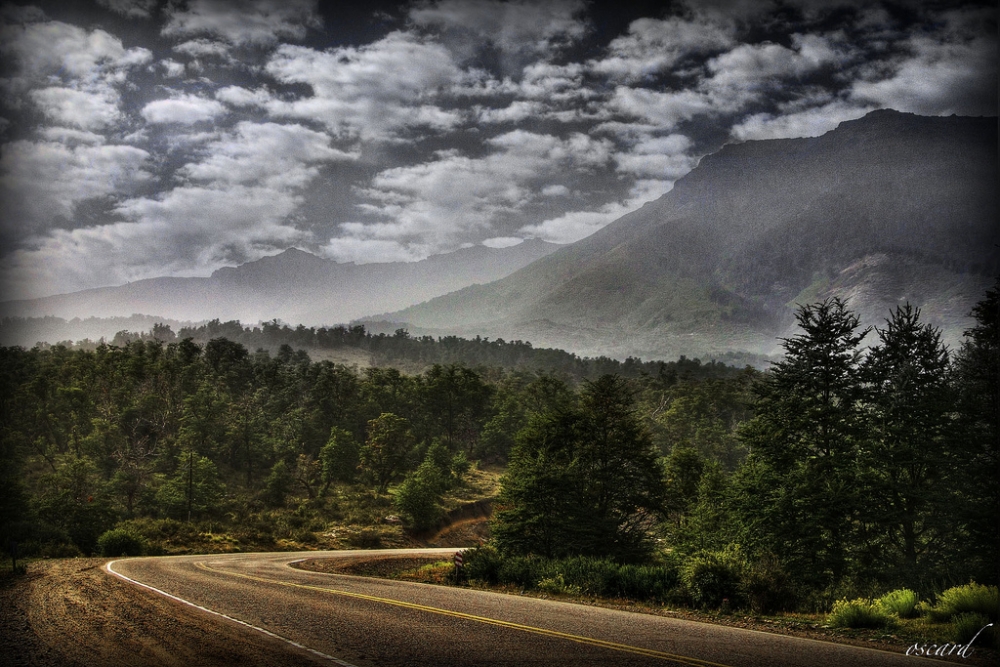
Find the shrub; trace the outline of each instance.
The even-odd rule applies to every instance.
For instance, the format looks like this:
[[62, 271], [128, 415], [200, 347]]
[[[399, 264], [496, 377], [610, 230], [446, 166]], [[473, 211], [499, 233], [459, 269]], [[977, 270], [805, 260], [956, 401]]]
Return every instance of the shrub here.
[[139, 533], [128, 528], [119, 527], [107, 531], [98, 538], [97, 544], [99, 552], [103, 555], [108, 557], [137, 556], [141, 555], [145, 546], [145, 540]]
[[574, 584], [568, 584], [565, 580], [563, 575], [560, 573], [553, 577], [547, 577], [541, 580], [537, 584], [537, 588], [544, 592], [556, 594], [580, 595], [582, 592], [581, 586]]
[[973, 612], [985, 615], [996, 623], [1000, 604], [1000, 598], [997, 587], [972, 583], [951, 588], [938, 595], [935, 605], [920, 604], [920, 608], [932, 622], [947, 622], [956, 615], [968, 612]]
[[793, 606], [795, 596], [791, 589], [789, 576], [776, 556], [768, 554], [744, 568], [740, 589], [743, 598], [755, 613], [766, 614]]
[[992, 646], [995, 642], [995, 627], [987, 627], [990, 623], [990, 618], [983, 614], [971, 612], [957, 614], [953, 620], [953, 640], [960, 644], [966, 644], [974, 639], [976, 644], [980, 646]]
[[878, 603], [859, 598], [851, 601], [841, 599], [835, 602], [827, 620], [832, 627], [852, 628], [880, 628], [889, 627], [895, 624], [895, 618], [884, 610]]
[[887, 613], [894, 614], [900, 618], [912, 618], [918, 615], [917, 606], [919, 600], [917, 594], [913, 591], [909, 589], [897, 589], [886, 594], [878, 600], [878, 605]]
[[496, 550], [489, 546], [482, 546], [477, 548], [468, 549], [463, 552], [463, 568], [468, 578], [491, 584], [499, 584], [499, 573], [501, 558]]
[[689, 592], [694, 603], [701, 606], [718, 607], [722, 604], [724, 599], [728, 599], [733, 606], [739, 606], [743, 571], [745, 566], [737, 548], [731, 548], [721, 551], [708, 551], [697, 553], [688, 560], [683, 569], [683, 581]]

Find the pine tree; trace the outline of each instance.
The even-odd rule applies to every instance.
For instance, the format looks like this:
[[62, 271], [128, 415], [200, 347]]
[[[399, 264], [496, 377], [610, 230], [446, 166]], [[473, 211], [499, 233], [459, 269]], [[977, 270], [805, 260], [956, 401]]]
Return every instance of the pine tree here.
[[948, 484], [944, 477], [949, 467], [947, 441], [954, 428], [953, 411], [954, 400], [948, 375], [949, 357], [936, 329], [919, 321], [920, 311], [907, 304], [892, 311], [885, 329], [875, 329], [881, 342], [870, 350], [861, 370], [866, 386], [871, 434], [861, 458], [861, 468], [864, 479], [867, 515], [862, 518], [867, 534], [863, 538], [870, 550], [865, 562], [870, 566], [880, 562], [884, 575], [899, 584], [918, 585], [919, 579], [944, 562], [950, 534], [955, 526], [947, 498]]
[[862, 392], [859, 374], [860, 344], [868, 330], [859, 331], [859, 319], [837, 298], [799, 308], [796, 317], [803, 333], [783, 341], [786, 355], [756, 387], [756, 416], [740, 430], [750, 454], [736, 481], [736, 494], [747, 541], [778, 554], [813, 587], [823, 588], [841, 579], [847, 572], [856, 516], [858, 485], [856, 471], [859, 448], [865, 434], [861, 404]]

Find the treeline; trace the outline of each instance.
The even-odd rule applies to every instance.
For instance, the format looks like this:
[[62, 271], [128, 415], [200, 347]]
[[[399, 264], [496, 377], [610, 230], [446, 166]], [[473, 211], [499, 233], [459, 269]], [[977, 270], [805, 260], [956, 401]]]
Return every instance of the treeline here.
[[[432, 524], [447, 486], [458, 483], [472, 461], [505, 463], [517, 433], [538, 413], [579, 400], [578, 381], [570, 374], [437, 363], [421, 374], [407, 375], [394, 368], [373, 367], [362, 370], [326, 361], [314, 362], [303, 352], [283, 343], [274, 355], [221, 336], [200, 343], [188, 333], [261, 335], [281, 329], [266, 327], [256, 334], [236, 325], [214, 323], [199, 332], [181, 330], [182, 338], [160, 325], [149, 335], [91, 347], [0, 348], [0, 541], [17, 541], [23, 554], [93, 553], [100, 535], [121, 522], [143, 518], [197, 523], [211, 520], [218, 531], [259, 520], [268, 509], [305, 507], [318, 525], [340, 519], [333, 496], [335, 491], [373, 496], [381, 506], [394, 502], [411, 526]], [[645, 407], [645, 421], [665, 453], [676, 439], [735, 460], [741, 456], [732, 436], [733, 416], [744, 409], [745, 389], [754, 371], [683, 360], [655, 366], [627, 381]], [[349, 342], [351, 336], [373, 343], [424, 344], [407, 338], [370, 336], [360, 328], [325, 333]]]
[[[362, 324], [327, 327], [290, 326], [275, 320], [255, 326], [244, 325], [235, 320], [224, 322], [213, 320], [202, 325], [178, 327], [176, 332], [166, 323], [154, 322], [145, 330], [120, 330], [110, 341], [110, 345], [122, 347], [132, 342], [154, 340], [169, 343], [189, 338], [201, 346], [216, 338], [224, 338], [241, 344], [251, 350], [266, 349], [276, 353], [283, 345], [298, 350], [358, 350], [367, 355], [371, 365], [389, 367], [402, 365], [424, 367], [434, 364], [455, 364], [557, 372], [578, 379], [593, 379], [605, 374], [615, 374], [631, 378], [662, 374], [692, 378], [727, 377], [733, 372], [731, 366], [740, 363], [765, 364], [765, 358], [744, 354], [727, 354], [707, 362], [682, 356], [676, 362], [648, 361], [630, 357], [622, 361], [607, 357], [583, 358], [560, 349], [533, 347], [529, 341], [481, 338], [411, 336], [405, 329], [397, 329], [391, 334], [370, 332]], [[33, 322], [44, 323], [55, 318], [32, 319], [6, 318], [0, 324], [0, 339], [25, 338], [19, 330], [30, 329]], [[66, 347], [93, 350], [107, 341], [86, 339], [77, 341], [64, 340], [60, 344]]]
[[[918, 310], [906, 305], [891, 312], [884, 329], [862, 330], [856, 317], [837, 299], [802, 307], [797, 315], [801, 333], [784, 341], [785, 358], [752, 382], [752, 402], [733, 404], [737, 411], [715, 410], [712, 425], [697, 425], [697, 419], [667, 420], [671, 427], [693, 428], [694, 442], [672, 435], [670, 453], [661, 459], [637, 402], [621, 379], [607, 377], [585, 386], [577, 403], [536, 413], [517, 434], [493, 520], [493, 544], [469, 554], [470, 571], [490, 581], [522, 584], [523, 573], [567, 573], [596, 578], [600, 560], [630, 564], [657, 563], [671, 573], [650, 579], [675, 582], [663, 594], [709, 607], [746, 606], [759, 611], [800, 608], [823, 609], [843, 597], [876, 598], [898, 587], [913, 588], [925, 595], [971, 580], [996, 585], [1000, 563], [1000, 470], [998, 418], [1000, 403], [1000, 301], [995, 287], [973, 311], [977, 322], [955, 355], [942, 346], [938, 330], [920, 322]], [[685, 401], [674, 396], [669, 411], [686, 410]], [[868, 334], [878, 339], [864, 354], [861, 344]], [[734, 430], [723, 426], [726, 414], [738, 424]], [[724, 446], [707, 452], [714, 441]]]

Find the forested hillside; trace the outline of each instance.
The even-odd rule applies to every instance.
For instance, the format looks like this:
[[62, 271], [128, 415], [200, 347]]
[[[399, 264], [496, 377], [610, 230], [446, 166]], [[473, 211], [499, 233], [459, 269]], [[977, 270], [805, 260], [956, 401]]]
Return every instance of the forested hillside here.
[[[396, 336], [370, 336], [363, 328], [295, 331], [275, 325], [257, 331], [216, 323], [186, 333], [213, 336], [202, 345], [187, 337], [179, 339], [164, 325], [143, 337], [124, 334], [113, 343], [78, 347], [2, 348], [3, 538], [18, 540], [23, 554], [95, 552], [100, 535], [121, 521], [141, 519], [189, 524], [204, 533], [243, 534], [243, 542], [273, 548], [275, 535], [295, 533], [308, 541], [342, 523], [359, 528], [377, 524], [387, 515], [401, 512], [411, 525], [425, 523], [441, 510], [441, 494], [462, 480], [470, 462], [504, 463], [516, 433], [532, 413], [575, 398], [579, 378], [596, 372], [621, 371], [632, 376], [633, 389], [648, 398], [650, 424], [663, 432], [663, 451], [669, 449], [670, 433], [688, 419], [691, 433], [706, 419], [727, 435], [734, 422], [698, 391], [702, 385], [744, 387], [752, 372], [689, 360], [659, 364], [620, 363], [612, 360], [584, 360], [549, 350], [566, 373], [502, 369], [496, 360], [511, 353], [503, 342], [452, 341], [479, 351], [492, 366], [430, 365], [426, 372], [410, 376], [390, 367], [360, 370], [326, 361], [318, 362], [284, 344], [275, 356], [221, 336], [227, 333], [243, 340], [275, 342], [290, 334], [312, 344], [318, 336], [331, 345], [367, 341], [375, 355], [408, 348], [448, 349], [448, 344]], [[437, 467], [432, 500], [409, 512], [405, 492], [397, 507], [388, 493], [427, 460]], [[674, 395], [701, 407], [677, 419], [663, 411]], [[529, 354], [530, 346], [510, 343], [513, 353]], [[291, 532], [283, 512], [298, 511]], [[733, 389], [730, 402], [740, 403], [743, 389]], [[715, 435], [705, 441], [706, 452], [718, 445]], [[419, 478], [429, 480], [426, 467]]]

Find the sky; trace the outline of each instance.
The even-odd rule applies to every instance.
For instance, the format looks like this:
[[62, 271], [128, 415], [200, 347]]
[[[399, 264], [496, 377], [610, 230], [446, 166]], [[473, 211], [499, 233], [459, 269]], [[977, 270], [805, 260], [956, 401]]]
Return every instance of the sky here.
[[881, 2], [870, 0], [685, 0], [674, 2], [559, 0], [430, 0], [364, 3], [305, 0], [64, 0], [60, 2], [5, 2], [0, 9], [0, 299], [30, 298], [162, 276], [199, 276], [296, 247], [339, 262], [413, 261], [475, 244], [506, 248], [530, 238], [570, 244], [665, 193], [703, 157], [728, 142], [817, 136], [877, 108], [927, 115], [997, 116], [997, 8], [995, 2]]

